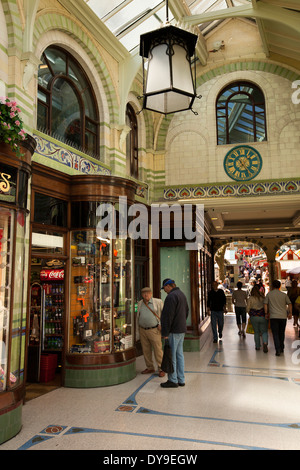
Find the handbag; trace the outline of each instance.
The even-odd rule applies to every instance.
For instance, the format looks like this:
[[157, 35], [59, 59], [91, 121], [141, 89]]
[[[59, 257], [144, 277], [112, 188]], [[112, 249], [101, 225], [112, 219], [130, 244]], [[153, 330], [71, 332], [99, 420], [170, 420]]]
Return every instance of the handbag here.
[[167, 340], [165, 342], [163, 356], [161, 366], [161, 370], [167, 373], [173, 373], [174, 371], [172, 356], [172, 351], [170, 346]]
[[250, 318], [249, 317], [247, 326], [246, 331], [246, 333], [249, 334], [254, 334], [254, 331], [252, 323]]
[[296, 299], [294, 303], [294, 308], [296, 309], [296, 313], [300, 311], [300, 294]]

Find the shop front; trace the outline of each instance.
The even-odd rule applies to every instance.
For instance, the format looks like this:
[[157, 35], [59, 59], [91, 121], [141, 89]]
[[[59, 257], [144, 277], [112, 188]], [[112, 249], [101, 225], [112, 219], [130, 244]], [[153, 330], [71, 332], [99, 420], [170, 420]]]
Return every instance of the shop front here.
[[0, 145], [0, 444], [18, 433], [22, 424], [22, 407], [25, 390], [24, 368], [25, 364], [25, 343], [27, 292], [27, 271], [30, 220], [27, 204], [30, 192], [31, 164], [31, 158], [35, 148], [35, 141], [30, 136], [21, 147], [22, 156], [18, 157], [11, 151], [9, 146], [2, 143]]
[[[134, 340], [134, 241], [127, 236], [127, 230], [120, 232], [119, 223], [119, 201], [122, 196], [129, 206], [135, 202], [136, 185], [130, 180], [108, 176], [86, 175], [64, 175], [34, 163], [33, 173], [31, 271], [31, 282], [30, 295], [31, 299], [27, 378], [32, 381], [41, 382], [54, 379], [54, 375], [60, 373], [60, 382], [63, 386], [84, 388], [105, 386], [126, 382], [136, 376], [136, 354]], [[114, 235], [98, 229], [108, 212], [113, 219]], [[39, 334], [35, 338], [37, 327]]]
[[[161, 297], [164, 301], [166, 294], [161, 289], [162, 281], [167, 278], [172, 278], [177, 286], [185, 293], [189, 307], [189, 312], [187, 320], [187, 332], [185, 336], [184, 347], [184, 351], [188, 352], [199, 351], [202, 346], [204, 335], [209, 324], [209, 317], [207, 313], [207, 299], [208, 291], [211, 287], [212, 277], [212, 267], [211, 240], [209, 236], [209, 228], [204, 217], [198, 230], [203, 234], [203, 241], [190, 250], [188, 245], [196, 240], [185, 236], [184, 224], [188, 221], [190, 225], [191, 233], [196, 233], [196, 210], [194, 206], [192, 212], [193, 216], [190, 221], [185, 215], [183, 207], [179, 217], [176, 218], [172, 212], [167, 220], [162, 217], [160, 221], [160, 227], [159, 238], [153, 241], [153, 258], [157, 262], [153, 265], [154, 283], [154, 295]], [[163, 227], [170, 229], [164, 232]]]

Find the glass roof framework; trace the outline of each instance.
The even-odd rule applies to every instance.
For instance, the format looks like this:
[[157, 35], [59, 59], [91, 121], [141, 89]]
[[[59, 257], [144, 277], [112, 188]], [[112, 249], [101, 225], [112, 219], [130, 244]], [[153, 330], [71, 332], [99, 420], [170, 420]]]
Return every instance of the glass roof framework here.
[[[146, 2], [142, 0], [100, 0], [84, 0], [94, 12], [105, 24], [127, 49], [130, 52], [134, 52], [139, 47], [140, 39], [140, 35], [159, 28], [166, 22], [166, 8], [165, 1], [157, 0], [149, 0]], [[169, 22], [174, 20], [169, 7]]]
[[[166, 21], [166, 4], [165, 0], [149, 0], [146, 2], [143, 0], [85, 0], [87, 4], [93, 11], [105, 24], [130, 53], [137, 53], [140, 41], [140, 35], [160, 28]], [[236, 6], [247, 5], [252, 0], [186, 0], [181, 2], [185, 4], [189, 12], [184, 14], [194, 15], [228, 8]], [[204, 36], [220, 23], [220, 21], [213, 21], [199, 25], [200, 30]], [[176, 20], [172, 14], [171, 3], [169, 0], [169, 22], [176, 26]]]

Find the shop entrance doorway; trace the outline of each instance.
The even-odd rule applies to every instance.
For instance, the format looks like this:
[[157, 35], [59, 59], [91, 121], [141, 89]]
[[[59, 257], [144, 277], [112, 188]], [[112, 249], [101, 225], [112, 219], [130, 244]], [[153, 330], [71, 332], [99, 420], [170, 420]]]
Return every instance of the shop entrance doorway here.
[[38, 396], [61, 386], [62, 382], [62, 371], [64, 343], [65, 317], [65, 271], [64, 260], [60, 259], [46, 259], [33, 257], [31, 260], [31, 275], [29, 303], [30, 312], [29, 325], [26, 395], [25, 400], [27, 401]]
[[[160, 247], [160, 286], [162, 285], [162, 281], [167, 278], [172, 278], [177, 286], [183, 291], [187, 298], [189, 309], [189, 315], [187, 319], [187, 325], [191, 326], [191, 290], [190, 283], [191, 285], [190, 272], [190, 255], [189, 251], [185, 249], [185, 246], [169, 246], [169, 247]], [[165, 292], [161, 290], [161, 296], [162, 300], [165, 300], [166, 296]]]

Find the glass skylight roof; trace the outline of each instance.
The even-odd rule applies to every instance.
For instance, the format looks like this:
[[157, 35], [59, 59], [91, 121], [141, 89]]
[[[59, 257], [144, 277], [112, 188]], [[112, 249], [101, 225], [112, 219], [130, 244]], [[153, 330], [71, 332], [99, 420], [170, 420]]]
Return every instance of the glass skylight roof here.
[[[166, 20], [166, 2], [159, 0], [124, 0], [85, 0], [87, 4], [121, 42], [130, 52], [135, 52], [139, 45], [140, 41], [140, 35], [159, 28]], [[248, 4], [252, 0], [181, 0], [180, 3], [185, 3], [189, 10], [191, 15], [233, 7]], [[209, 31], [214, 25], [219, 23], [219, 21], [199, 25], [201, 30], [205, 36], [207, 26]], [[180, 18], [174, 19], [171, 9], [171, 2], [169, 2], [169, 21], [175, 25]]]
[[[166, 20], [166, 8], [165, 1], [153, 0], [143, 1], [145, 0], [85, 0], [89, 6], [128, 50], [130, 52], [140, 45], [140, 35], [159, 28]], [[174, 18], [169, 7], [169, 22]]]

